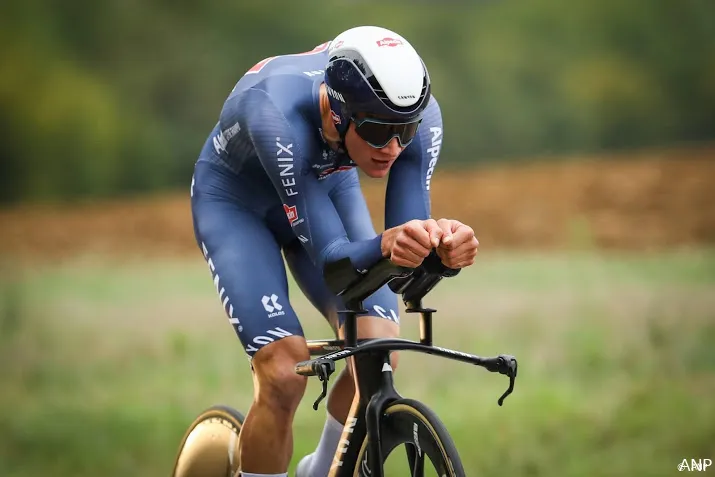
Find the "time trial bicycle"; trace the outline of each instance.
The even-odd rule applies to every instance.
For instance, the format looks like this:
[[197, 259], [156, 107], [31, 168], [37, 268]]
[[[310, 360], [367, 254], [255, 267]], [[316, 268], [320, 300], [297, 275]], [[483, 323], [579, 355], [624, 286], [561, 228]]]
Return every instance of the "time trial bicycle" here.
[[[413, 269], [398, 267], [385, 258], [368, 270], [358, 271], [347, 258], [326, 266], [324, 276], [331, 290], [342, 297], [346, 307], [340, 313], [344, 314], [345, 340], [308, 340], [309, 353], [317, 358], [295, 364], [295, 372], [301, 375], [318, 377], [322, 384], [322, 392], [313, 405], [314, 410], [326, 396], [329, 379], [336, 369], [336, 362], [352, 357], [355, 371], [356, 394], [331, 466], [329, 477], [384, 477], [384, 462], [397, 447], [404, 446], [411, 477], [425, 477], [425, 459], [430, 462], [439, 477], [465, 477], [465, 472], [456, 447], [445, 426], [434, 412], [421, 402], [401, 396], [394, 387], [390, 355], [392, 351], [417, 351], [472, 364], [509, 377], [509, 387], [498, 400], [499, 406], [513, 390], [517, 373], [517, 359], [509, 354], [486, 358], [433, 345], [432, 318], [437, 311], [423, 306], [422, 300], [443, 278], [456, 276], [460, 271], [445, 267], [434, 251], [419, 268]], [[239, 472], [238, 441], [244, 416], [238, 411], [225, 405], [216, 405], [205, 410], [192, 422], [182, 439], [174, 467], [173, 477], [233, 477]], [[367, 313], [362, 306], [363, 301], [385, 284], [402, 297], [408, 313], [419, 314], [420, 334], [419, 341], [394, 338], [357, 339], [357, 315]]]

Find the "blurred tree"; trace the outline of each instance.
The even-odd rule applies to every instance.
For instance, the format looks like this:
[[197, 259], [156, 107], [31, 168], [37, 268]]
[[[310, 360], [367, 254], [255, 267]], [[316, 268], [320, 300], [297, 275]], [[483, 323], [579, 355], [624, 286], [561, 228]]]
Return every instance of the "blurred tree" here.
[[610, 0], [455, 3], [287, 2], [154, 1], [28, 0], [10, 3], [0, 21], [0, 124], [8, 137], [0, 147], [0, 202], [113, 195], [188, 185], [197, 153], [216, 120], [225, 97], [244, 71], [261, 59], [276, 54], [308, 50], [346, 28], [359, 24], [377, 24], [392, 28], [409, 38], [426, 59], [445, 118], [444, 164], [466, 164], [536, 155], [571, 153], [713, 139], [715, 119], [715, 3], [710, 0]]

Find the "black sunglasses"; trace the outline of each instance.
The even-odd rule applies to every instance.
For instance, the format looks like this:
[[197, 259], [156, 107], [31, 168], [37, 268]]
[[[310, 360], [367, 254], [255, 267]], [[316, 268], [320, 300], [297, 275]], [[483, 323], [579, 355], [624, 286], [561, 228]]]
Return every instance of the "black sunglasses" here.
[[407, 123], [396, 123], [369, 117], [358, 119], [354, 117], [350, 119], [355, 123], [357, 134], [371, 146], [379, 149], [384, 147], [391, 141], [393, 137], [397, 137], [401, 147], [406, 147], [413, 141], [422, 119]]

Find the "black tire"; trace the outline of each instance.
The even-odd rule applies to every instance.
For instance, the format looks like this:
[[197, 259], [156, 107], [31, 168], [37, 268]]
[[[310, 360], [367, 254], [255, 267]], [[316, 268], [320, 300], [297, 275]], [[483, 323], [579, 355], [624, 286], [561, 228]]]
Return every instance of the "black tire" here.
[[[405, 445], [409, 467], [412, 473], [412, 477], [423, 477], [425, 456], [431, 462], [438, 475], [442, 477], [466, 477], [457, 449], [446, 428], [437, 415], [421, 402], [410, 399], [400, 399], [389, 404], [383, 414], [380, 425], [381, 443], [381, 450], [383, 457], [383, 464], [393, 450], [399, 446]], [[362, 444], [358, 456], [354, 477], [359, 477], [370, 474], [364, 471], [362, 467], [367, 468], [367, 437]]]
[[244, 419], [243, 415], [238, 411], [230, 407], [221, 405], [215, 405], [203, 411], [191, 424], [185, 433], [179, 447], [172, 475], [176, 477], [233, 477], [240, 465], [238, 457], [238, 439]]

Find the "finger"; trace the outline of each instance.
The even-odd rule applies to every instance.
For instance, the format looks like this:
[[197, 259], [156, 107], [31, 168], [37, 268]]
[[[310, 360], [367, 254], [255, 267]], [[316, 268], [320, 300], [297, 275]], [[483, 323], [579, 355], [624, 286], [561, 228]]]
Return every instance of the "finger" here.
[[474, 237], [474, 232], [472, 228], [466, 225], [462, 224], [453, 230], [452, 248], [459, 248], [462, 244], [469, 243]]
[[468, 259], [470, 260], [465, 259], [458, 262], [452, 263], [446, 266], [453, 269], [460, 269], [468, 267], [474, 264], [474, 259]]
[[429, 236], [431, 247], [438, 247], [441, 239], [443, 235], [443, 228], [433, 219], [428, 219], [423, 221], [423, 225]]
[[447, 261], [449, 260], [448, 254], [449, 250], [444, 245], [440, 244], [440, 246], [436, 248], [436, 252], [443, 264], [447, 265]]
[[397, 265], [411, 268], [415, 268], [419, 266], [423, 261], [423, 257], [422, 257], [408, 249], [398, 248], [393, 250], [390, 260]]
[[450, 219], [452, 220], [449, 220], [452, 233], [456, 232], [460, 227], [465, 227], [466, 225], [457, 220]]
[[418, 221], [417, 220], [406, 223], [403, 229], [404, 234], [400, 234], [408, 237], [415, 241], [423, 247], [429, 250], [432, 248], [432, 243], [430, 234], [423, 223], [427, 221]]
[[399, 234], [395, 241], [395, 248], [392, 250], [404, 250], [409, 251], [422, 259], [428, 256], [430, 251], [429, 245], [425, 246], [408, 235], [406, 234]]
[[476, 250], [471, 250], [457, 251], [454, 253], [455, 251], [448, 251], [445, 255], [442, 260], [445, 265], [451, 268], [459, 268], [473, 264], [477, 254]]
[[449, 219], [438, 219], [437, 223], [442, 231], [441, 243], [445, 245], [449, 245], [453, 243], [452, 224]]
[[456, 247], [452, 249], [445, 249], [444, 254], [446, 259], [453, 263], [459, 262], [463, 260], [469, 260], [474, 258], [478, 252], [477, 241], [475, 238], [471, 240]]

